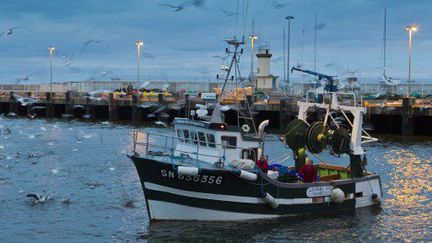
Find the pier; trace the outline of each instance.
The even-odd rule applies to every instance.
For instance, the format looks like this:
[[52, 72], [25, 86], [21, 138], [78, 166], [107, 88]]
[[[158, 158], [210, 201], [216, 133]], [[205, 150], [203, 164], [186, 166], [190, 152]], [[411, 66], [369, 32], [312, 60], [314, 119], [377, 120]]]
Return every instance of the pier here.
[[[22, 117], [65, 118], [83, 118], [100, 120], [119, 121], [131, 122], [138, 125], [146, 121], [164, 120], [169, 122], [176, 116], [188, 116], [191, 109], [197, 104], [205, 104], [206, 100], [186, 94], [154, 93], [148, 93], [144, 95], [122, 95], [115, 92], [105, 96], [97, 97], [90, 97], [85, 93], [80, 93], [73, 91], [53, 93], [52, 98], [49, 92], [21, 92], [11, 91], [0, 93], [0, 114], [15, 114]], [[363, 101], [363, 106], [367, 108], [367, 112], [364, 121], [372, 127], [376, 132], [406, 135], [425, 135], [432, 136], [432, 131], [429, 126], [432, 122], [432, 99], [403, 98], [395, 101], [373, 100]], [[286, 124], [294, 118], [298, 112], [297, 102], [302, 97], [282, 97], [266, 99], [256, 99], [251, 96], [247, 98], [252, 101], [252, 108], [258, 123], [269, 118], [271, 127], [283, 132]], [[156, 108], [164, 107], [165, 116], [148, 116], [153, 112], [148, 106], [142, 104], [152, 104]], [[36, 102], [24, 106], [16, 97], [32, 97]], [[226, 111], [228, 117], [236, 112], [236, 106], [232, 106], [232, 110]], [[227, 118], [228, 124], [231, 119]], [[182, 102], [182, 106], [177, 105]], [[230, 104], [229, 100], [226, 104]]]

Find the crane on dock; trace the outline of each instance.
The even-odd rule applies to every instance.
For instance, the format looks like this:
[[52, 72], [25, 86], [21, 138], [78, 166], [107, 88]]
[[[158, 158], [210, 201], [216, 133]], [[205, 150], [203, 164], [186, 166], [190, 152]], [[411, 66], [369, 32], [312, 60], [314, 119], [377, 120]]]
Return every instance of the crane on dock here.
[[320, 81], [324, 79], [327, 80], [325, 87], [324, 85], [324, 90], [327, 91], [333, 92], [337, 92], [337, 84], [335, 84], [334, 76], [331, 76], [317, 72], [312, 71], [299, 68], [295, 67], [292, 67], [291, 72], [295, 71], [293, 70], [305, 73], [310, 74], [317, 77], [319, 82]]

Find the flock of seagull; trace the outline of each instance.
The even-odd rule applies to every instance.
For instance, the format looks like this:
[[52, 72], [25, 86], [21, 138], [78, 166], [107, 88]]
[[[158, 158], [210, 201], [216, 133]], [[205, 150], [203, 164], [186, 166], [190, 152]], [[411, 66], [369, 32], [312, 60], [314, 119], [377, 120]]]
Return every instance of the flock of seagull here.
[[[0, 142], [9, 140], [18, 136], [24, 136], [25, 139], [31, 140], [40, 137], [50, 129], [56, 130], [60, 131], [64, 129], [55, 124], [51, 125], [45, 125], [41, 122], [39, 127], [41, 131], [39, 132], [35, 131], [33, 126], [30, 129], [14, 127], [5, 125], [1, 120], [4, 118], [0, 115]], [[45, 154], [41, 152], [16, 152], [16, 154], [11, 154], [8, 148], [4, 144], [0, 143], [0, 169], [14, 169], [13, 165], [7, 163], [7, 161], [13, 161], [17, 164], [24, 159], [27, 159], [31, 165], [36, 165], [41, 159], [47, 155], [51, 154], [53, 153], [49, 151]], [[25, 195], [25, 198], [28, 198], [31, 205], [43, 205], [49, 202], [54, 202], [54, 191], [49, 191], [43, 190], [39, 193], [35, 192], [31, 192], [25, 193], [25, 190], [20, 190], [19, 193]], [[101, 143], [103, 143], [102, 137], [97, 134], [84, 132], [80, 130], [69, 127], [67, 130], [76, 131], [74, 136], [77, 144], [84, 143], [95, 137], [99, 137]], [[124, 196], [123, 199], [122, 205], [127, 208], [134, 208], [134, 201], [128, 197]], [[83, 183], [90, 189], [95, 189], [98, 187], [103, 185], [103, 183], [93, 182]], [[71, 198], [63, 198], [60, 203], [67, 206], [74, 202]], [[56, 168], [50, 170], [50, 173], [57, 174], [59, 170]], [[4, 178], [0, 177], [0, 185], [6, 181], [7, 177]], [[47, 143], [47, 146], [53, 146], [55, 142], [52, 140]], [[110, 166], [109, 170], [113, 171], [116, 169]], [[72, 149], [75, 153], [79, 149]], [[104, 125], [110, 123], [103, 123]]]

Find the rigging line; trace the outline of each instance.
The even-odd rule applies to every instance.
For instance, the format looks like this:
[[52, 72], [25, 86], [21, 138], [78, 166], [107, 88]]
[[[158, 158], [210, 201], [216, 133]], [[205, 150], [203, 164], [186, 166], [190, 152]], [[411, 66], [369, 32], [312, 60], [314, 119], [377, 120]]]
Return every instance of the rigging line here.
[[328, 165], [328, 163], [323, 160], [315, 154], [313, 153], [309, 153], [311, 154], [319, 160], [326, 165]]
[[249, 6], [249, 0], [246, 0], [246, 5], [245, 12], [244, 21], [243, 36], [245, 36], [245, 32], [247, 23], [248, 12]]
[[238, 23], [239, 9], [239, 4], [240, 0], [237, 0], [236, 12], [235, 23], [235, 29], [239, 28], [238, 27]]

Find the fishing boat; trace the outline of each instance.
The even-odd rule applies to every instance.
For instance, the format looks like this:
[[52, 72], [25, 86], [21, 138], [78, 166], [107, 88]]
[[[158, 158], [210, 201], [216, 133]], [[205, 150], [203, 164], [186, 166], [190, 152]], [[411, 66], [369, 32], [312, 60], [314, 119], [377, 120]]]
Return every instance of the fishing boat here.
[[[188, 118], [175, 118], [173, 123], [175, 131], [173, 134], [133, 131], [133, 149], [128, 155], [136, 167], [144, 194], [149, 220], [181, 220], [230, 221], [260, 219], [310, 214], [332, 213], [344, 210], [353, 210], [380, 204], [382, 195], [380, 176], [366, 170], [366, 153], [362, 146], [364, 143], [376, 141], [362, 127], [362, 119], [367, 109], [359, 105], [354, 94], [337, 92], [330, 87], [322, 92], [315, 91], [308, 93], [305, 100], [298, 103], [299, 109], [298, 118], [289, 123], [281, 137], [282, 145], [288, 148], [287, 153], [293, 155], [292, 165], [286, 166], [291, 175], [282, 179], [273, 175], [279, 171], [276, 166], [267, 173], [260, 169], [254, 164], [261, 155], [267, 155], [265, 148], [265, 129], [269, 122], [263, 120], [256, 129], [251, 109], [247, 99], [239, 100], [233, 107], [237, 112], [237, 124], [232, 125], [225, 123], [221, 102], [226, 82], [235, 82], [237, 87], [242, 87], [238, 63], [242, 52], [241, 46], [245, 42], [229, 38], [226, 51], [232, 58], [226, 74], [224, 86], [210, 116], [205, 115]], [[316, 164], [317, 180], [313, 182], [303, 182], [296, 174], [305, 163], [307, 154], [317, 156], [325, 151], [329, 151], [333, 155], [348, 158], [348, 166], [333, 165], [321, 159], [319, 164]], [[338, 101], [349, 96], [353, 101], [351, 106]]]

